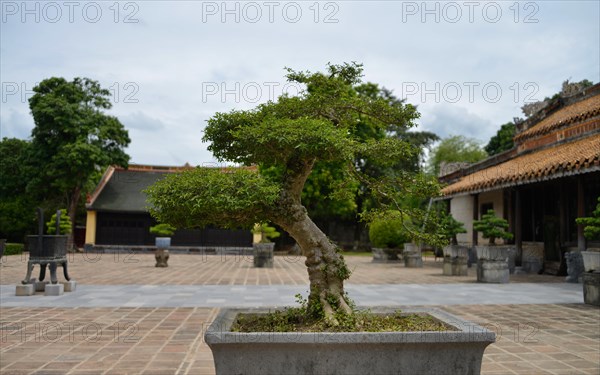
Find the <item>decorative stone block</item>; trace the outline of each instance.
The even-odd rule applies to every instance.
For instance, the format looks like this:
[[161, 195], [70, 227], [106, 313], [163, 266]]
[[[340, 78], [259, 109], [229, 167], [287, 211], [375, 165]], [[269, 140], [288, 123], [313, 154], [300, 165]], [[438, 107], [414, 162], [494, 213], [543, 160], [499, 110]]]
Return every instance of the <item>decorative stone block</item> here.
[[16, 296], [29, 296], [34, 295], [35, 291], [35, 286], [32, 284], [26, 284], [24, 285], [17, 285], [16, 288]]
[[567, 273], [568, 275], [565, 279], [565, 281], [575, 283], [579, 283], [581, 276], [584, 271], [584, 267], [583, 258], [581, 252], [577, 251], [565, 252], [565, 258], [567, 266]]
[[600, 272], [584, 272], [583, 275], [583, 288], [584, 302], [591, 305], [600, 306]]
[[262, 268], [273, 268], [274, 248], [275, 244], [270, 242], [265, 243], [253, 243], [253, 263], [255, 267]]
[[72, 280], [69, 281], [60, 283], [64, 286], [64, 292], [74, 292], [76, 289], [76, 281]]
[[420, 252], [416, 252], [418, 253], [405, 253], [404, 255], [404, 259], [405, 267], [410, 268], [422, 268], [423, 264], [422, 257]]
[[35, 291], [38, 292], [43, 292], [45, 291], [45, 287], [50, 283], [47, 281], [36, 281], [38, 282], [34, 282], [35, 286]]
[[508, 262], [505, 260], [497, 260], [479, 259], [477, 265], [477, 281], [484, 283], [509, 283], [509, 273]]
[[64, 288], [63, 284], [47, 284], [45, 288], [45, 295], [48, 296], [56, 296], [63, 295], [64, 293]]
[[169, 250], [161, 248], [160, 248], [155, 251], [155, 258], [156, 262], [155, 267], [168, 267], [169, 251]]
[[395, 262], [399, 260], [398, 254], [400, 253], [400, 250], [396, 248], [377, 248], [373, 247], [372, 250], [373, 258], [372, 262], [378, 263]]

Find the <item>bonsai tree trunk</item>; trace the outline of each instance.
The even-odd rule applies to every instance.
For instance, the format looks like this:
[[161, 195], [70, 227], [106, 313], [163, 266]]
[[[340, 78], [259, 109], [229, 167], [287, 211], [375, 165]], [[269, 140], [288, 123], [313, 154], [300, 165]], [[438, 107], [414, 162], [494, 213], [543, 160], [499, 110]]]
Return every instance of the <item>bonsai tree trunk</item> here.
[[352, 313], [344, 294], [343, 281], [349, 277], [349, 271], [341, 255], [337, 253], [337, 248], [307, 215], [304, 206], [296, 205], [292, 207], [296, 220], [284, 220], [276, 222], [296, 240], [307, 258], [306, 262], [310, 283], [309, 307], [314, 308], [318, 302], [321, 306], [326, 317], [333, 325], [337, 323], [334, 317], [335, 308], [347, 314]]
[[308, 216], [307, 211], [301, 203], [301, 193], [307, 178], [311, 172], [315, 160], [296, 159], [288, 161], [288, 169], [284, 180], [282, 192], [279, 201], [278, 209], [273, 221], [289, 233], [297, 242], [307, 258], [306, 262], [310, 283], [309, 307], [313, 312], [319, 303], [322, 308], [326, 319], [333, 325], [337, 324], [334, 314], [336, 309], [344, 313], [351, 314], [353, 310], [349, 307], [344, 294], [343, 281], [349, 277], [350, 273], [341, 255], [337, 252], [337, 248]]

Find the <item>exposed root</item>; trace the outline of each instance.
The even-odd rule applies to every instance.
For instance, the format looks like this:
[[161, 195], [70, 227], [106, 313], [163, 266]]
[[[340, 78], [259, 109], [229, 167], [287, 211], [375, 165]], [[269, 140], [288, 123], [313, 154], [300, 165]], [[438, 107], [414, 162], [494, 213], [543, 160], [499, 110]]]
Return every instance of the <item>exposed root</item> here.
[[334, 310], [326, 298], [326, 292], [322, 291], [319, 298], [322, 306], [322, 308], [324, 315], [326, 321], [329, 326], [338, 326], [339, 324], [338, 320], [335, 318], [335, 314]]
[[339, 308], [346, 314], [352, 314], [353, 312], [352, 308], [347, 304], [346, 300], [343, 296], [339, 296]]

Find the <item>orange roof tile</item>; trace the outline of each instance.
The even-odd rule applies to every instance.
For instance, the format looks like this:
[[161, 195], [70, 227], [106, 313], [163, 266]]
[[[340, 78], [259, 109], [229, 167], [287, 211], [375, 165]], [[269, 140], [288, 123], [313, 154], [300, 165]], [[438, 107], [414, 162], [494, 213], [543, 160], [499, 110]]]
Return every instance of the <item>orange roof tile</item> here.
[[514, 137], [515, 142], [519, 142], [539, 135], [546, 134], [559, 127], [594, 116], [600, 115], [600, 95], [596, 95], [565, 107], [549, 115], [538, 123]]
[[442, 189], [442, 194], [446, 196], [472, 192], [476, 192], [547, 179], [558, 177], [564, 174], [571, 174], [582, 173], [587, 170], [592, 169], [600, 170], [600, 133], [572, 142], [558, 145], [520, 156], [495, 166], [484, 169], [463, 177], [459, 181], [449, 185]]

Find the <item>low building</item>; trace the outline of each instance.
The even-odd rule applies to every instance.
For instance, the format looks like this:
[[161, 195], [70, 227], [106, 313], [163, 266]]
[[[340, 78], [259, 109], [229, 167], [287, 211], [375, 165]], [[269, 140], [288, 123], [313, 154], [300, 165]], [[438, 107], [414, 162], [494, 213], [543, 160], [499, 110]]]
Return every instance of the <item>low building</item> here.
[[[116, 167], [109, 167], [104, 174], [100, 182], [87, 202], [86, 247], [109, 247], [113, 246], [141, 247], [154, 245], [155, 236], [149, 232], [149, 228], [157, 223], [149, 214], [147, 198], [143, 191], [170, 173], [175, 173], [192, 167], [188, 165], [181, 167], [171, 167], [140, 165], [130, 165], [127, 169]], [[172, 237], [172, 246], [189, 247], [252, 247], [253, 236], [250, 230], [231, 230], [216, 228], [204, 228], [200, 229], [178, 229]]]
[[568, 251], [583, 250], [589, 245], [583, 235], [583, 228], [574, 222], [577, 217], [590, 216], [600, 195], [600, 83], [575, 94], [563, 95], [545, 103], [525, 121], [517, 125], [517, 132], [514, 138], [514, 148], [475, 164], [460, 168], [439, 178], [448, 185], [442, 191], [444, 197], [450, 204], [450, 211], [455, 218], [464, 223], [468, 233], [458, 235], [459, 242], [468, 245], [476, 244], [482, 240], [473, 230], [473, 222], [489, 209], [494, 209], [497, 215], [508, 220], [517, 250], [517, 262], [522, 262], [523, 267], [533, 272], [540, 268], [549, 273], [564, 273], [564, 253]]

